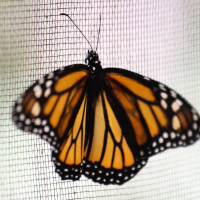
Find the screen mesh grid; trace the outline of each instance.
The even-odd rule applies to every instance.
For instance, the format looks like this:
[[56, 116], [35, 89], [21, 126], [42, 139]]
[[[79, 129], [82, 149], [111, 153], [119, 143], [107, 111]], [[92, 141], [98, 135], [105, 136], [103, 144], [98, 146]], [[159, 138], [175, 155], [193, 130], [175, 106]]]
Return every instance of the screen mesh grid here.
[[139, 199], [143, 200], [158, 199], [200, 199], [200, 159], [199, 155], [200, 147], [200, 141], [189, 147], [170, 150], [150, 158], [147, 165], [130, 181], [121, 186], [106, 186], [95, 183], [83, 176], [79, 181], [61, 181], [60, 177], [55, 173], [54, 165], [51, 161], [51, 154], [50, 145], [36, 136], [18, 130], [13, 124], [11, 118], [12, 106], [21, 93], [35, 81], [44, 75], [61, 67], [77, 63], [84, 63], [85, 56], [89, 48], [88, 44], [75, 27], [66, 17], [58, 15], [63, 12], [69, 14], [88, 39], [95, 49], [99, 24], [99, 17], [101, 13], [101, 32], [98, 52], [103, 68], [114, 67], [131, 70], [159, 81], [171, 87], [184, 97], [200, 112], [200, 4], [198, 0], [186, 1], [171, 0], [161, 1], [146, 0], [141, 2], [137, 1], [68, 1], [44, 0], [42, 1], [1, 1], [0, 6], [0, 100], [0, 186], [0, 195], [1, 199], [103, 199]]

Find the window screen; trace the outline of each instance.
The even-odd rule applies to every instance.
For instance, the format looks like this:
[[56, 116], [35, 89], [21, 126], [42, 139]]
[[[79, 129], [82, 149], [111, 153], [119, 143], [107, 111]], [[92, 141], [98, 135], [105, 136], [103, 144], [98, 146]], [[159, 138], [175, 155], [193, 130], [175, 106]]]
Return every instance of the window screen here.
[[150, 0], [142, 1], [118, 1], [114, 0], [108, 1], [104, 0], [92, 1], [59, 1], [53, 0], [31, 1], [13, 1], [1, 1], [0, 7], [0, 113], [0, 199], [55, 199], [59, 200], [66, 199], [139, 199], [143, 200], [150, 199], [200, 199], [200, 141], [189, 147], [170, 150], [150, 158], [147, 164], [133, 179], [121, 186], [112, 185], [106, 186], [95, 183], [83, 176], [79, 181], [62, 181], [54, 169], [54, 165], [51, 161], [50, 145], [37, 136], [17, 130], [11, 119], [12, 108], [16, 99], [36, 80], [44, 75], [61, 67], [78, 63], [84, 64], [85, 56], [89, 48], [88, 43], [67, 17], [58, 15], [62, 13], [68, 13], [95, 49], [96, 46], [101, 13], [101, 31], [98, 52], [103, 68], [112, 67], [127, 69], [159, 81], [174, 89], [184, 97], [200, 112], [200, 4], [198, 0], [186, 1], [171, 0], [157, 1]]

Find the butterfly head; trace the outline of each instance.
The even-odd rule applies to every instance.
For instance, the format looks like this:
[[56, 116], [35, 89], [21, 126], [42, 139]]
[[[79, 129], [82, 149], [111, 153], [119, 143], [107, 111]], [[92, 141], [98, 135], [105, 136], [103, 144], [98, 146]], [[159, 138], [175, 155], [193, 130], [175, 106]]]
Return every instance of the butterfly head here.
[[92, 50], [87, 52], [89, 53], [86, 55], [86, 57], [85, 62], [88, 67], [98, 65], [100, 64], [99, 57], [97, 53], [95, 53], [97, 52]]

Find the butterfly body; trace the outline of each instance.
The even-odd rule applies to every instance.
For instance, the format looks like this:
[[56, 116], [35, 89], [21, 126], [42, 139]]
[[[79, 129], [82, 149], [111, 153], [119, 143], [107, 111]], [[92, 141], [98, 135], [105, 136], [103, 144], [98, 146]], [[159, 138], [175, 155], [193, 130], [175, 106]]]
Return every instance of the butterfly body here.
[[88, 94], [89, 92], [89, 96], [98, 96], [99, 91], [101, 88], [102, 87], [103, 71], [101, 64], [100, 60], [99, 62], [99, 57], [97, 53], [95, 51], [91, 50], [90, 52], [89, 50], [85, 60], [86, 66], [88, 66], [90, 75], [89, 86], [90, 88]]
[[52, 146], [52, 161], [54, 162], [56, 170], [64, 181], [66, 179], [78, 180], [82, 174], [96, 182], [104, 184], [122, 184], [135, 176], [146, 163], [149, 157], [170, 148], [192, 144], [200, 137], [200, 121], [199, 116], [195, 110], [178, 94], [173, 90], [158, 82], [138, 74], [129, 71], [116, 68], [110, 68], [102, 69], [98, 54], [92, 50], [86, 55], [86, 65], [80, 64], [71, 65], [60, 69], [49, 74], [37, 81], [17, 100], [13, 109], [13, 120], [18, 128], [37, 134]]

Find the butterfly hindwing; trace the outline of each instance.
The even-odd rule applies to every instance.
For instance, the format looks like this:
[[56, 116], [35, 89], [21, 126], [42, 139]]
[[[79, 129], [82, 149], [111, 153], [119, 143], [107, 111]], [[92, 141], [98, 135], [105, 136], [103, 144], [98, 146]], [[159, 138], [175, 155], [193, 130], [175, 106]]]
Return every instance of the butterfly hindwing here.
[[82, 161], [84, 154], [84, 150], [86, 123], [86, 115], [87, 103], [86, 94], [85, 96], [81, 102], [78, 112], [74, 121], [73, 125], [68, 132], [67, 137], [62, 143], [61, 147], [58, 149], [54, 149], [52, 152], [52, 160], [54, 161], [56, 168], [56, 172], [60, 175], [63, 180], [68, 179], [76, 180], [80, 178], [81, 174], [81, 169]]
[[165, 150], [166, 149], [181, 146], [186, 146], [195, 142], [200, 136], [199, 130], [200, 118], [196, 111], [177, 93], [163, 84], [140, 75], [126, 70], [109, 68], [105, 69], [105, 81], [116, 100], [121, 104], [128, 117], [128, 121], [127, 124], [132, 124], [132, 133], [135, 134], [141, 158], [145, 158]]
[[94, 122], [93, 131], [89, 138], [88, 143], [85, 150], [85, 157], [84, 161], [83, 174], [94, 181], [99, 182], [105, 184], [122, 184], [130, 179], [138, 173], [141, 168], [147, 163], [147, 159], [138, 159], [136, 155], [140, 152], [134, 154], [137, 150], [134, 145], [135, 137], [131, 132], [128, 125], [127, 127], [125, 123], [126, 118], [123, 114], [123, 110], [117, 107], [118, 105], [113, 101], [112, 96], [108, 93], [110, 91], [102, 90], [99, 95], [95, 103], [94, 112]]

